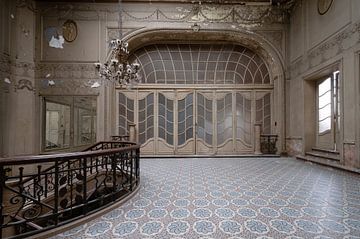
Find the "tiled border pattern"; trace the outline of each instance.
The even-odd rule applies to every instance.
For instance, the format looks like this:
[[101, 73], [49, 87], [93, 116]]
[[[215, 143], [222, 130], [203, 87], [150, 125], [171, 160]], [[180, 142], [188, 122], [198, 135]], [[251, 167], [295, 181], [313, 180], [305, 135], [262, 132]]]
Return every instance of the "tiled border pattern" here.
[[195, 159], [145, 159], [141, 161], [142, 184], [138, 194], [122, 206], [91, 222], [58, 235], [54, 238], [239, 238], [360, 238], [360, 176], [346, 172], [288, 158], [240, 158], [222, 159], [199, 158]]

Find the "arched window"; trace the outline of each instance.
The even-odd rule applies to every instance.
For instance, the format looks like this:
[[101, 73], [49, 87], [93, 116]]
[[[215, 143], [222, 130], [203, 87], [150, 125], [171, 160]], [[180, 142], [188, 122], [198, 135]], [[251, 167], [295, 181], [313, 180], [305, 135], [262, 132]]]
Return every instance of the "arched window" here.
[[206, 44], [158, 44], [144, 47], [136, 51], [132, 56], [132, 60], [137, 60], [141, 65], [141, 72], [143, 79], [143, 83], [155, 84], [270, 84], [269, 72], [265, 63], [256, 53], [249, 49], [239, 45], [227, 44], [210, 45]]

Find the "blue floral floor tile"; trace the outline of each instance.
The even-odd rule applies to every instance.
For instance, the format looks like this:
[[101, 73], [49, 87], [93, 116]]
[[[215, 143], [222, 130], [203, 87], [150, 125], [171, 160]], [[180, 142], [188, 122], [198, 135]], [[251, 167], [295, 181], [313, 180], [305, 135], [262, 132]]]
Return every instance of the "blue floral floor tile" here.
[[57, 239], [102, 238], [220, 238], [298, 238], [360, 238], [360, 175], [345, 172], [288, 158], [197, 158], [193, 159], [141, 159], [141, 186], [137, 194], [121, 206], [104, 215], [85, 224], [52, 237]]

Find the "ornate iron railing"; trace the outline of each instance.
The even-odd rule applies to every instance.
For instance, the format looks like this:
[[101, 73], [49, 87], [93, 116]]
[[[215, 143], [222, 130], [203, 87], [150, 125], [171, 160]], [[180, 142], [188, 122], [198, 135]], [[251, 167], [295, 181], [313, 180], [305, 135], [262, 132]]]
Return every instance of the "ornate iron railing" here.
[[277, 153], [277, 149], [276, 144], [278, 139], [278, 135], [266, 134], [261, 134], [260, 136], [261, 152], [264, 154], [275, 154]]
[[130, 137], [129, 135], [113, 135], [112, 137], [111, 135], [111, 140], [116, 141], [128, 141]]
[[140, 145], [129, 142], [109, 142], [98, 142], [83, 152], [23, 157], [5, 158], [0, 160], [0, 238], [23, 238], [64, 224], [99, 210], [111, 203], [118, 201], [130, 194], [139, 184], [139, 153]]

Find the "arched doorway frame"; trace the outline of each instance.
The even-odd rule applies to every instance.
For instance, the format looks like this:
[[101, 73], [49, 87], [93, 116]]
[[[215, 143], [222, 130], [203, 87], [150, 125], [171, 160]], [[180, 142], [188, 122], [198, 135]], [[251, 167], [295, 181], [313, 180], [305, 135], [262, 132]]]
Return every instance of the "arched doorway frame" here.
[[268, 68], [270, 76], [270, 80], [274, 86], [273, 129], [275, 134], [279, 135], [278, 145], [278, 153], [282, 153], [286, 152], [285, 139], [286, 132], [285, 111], [285, 65], [284, 60], [279, 50], [274, 45], [262, 36], [254, 32], [246, 30], [240, 30], [236, 31], [220, 29], [201, 29], [198, 33], [188, 29], [178, 29], [154, 28], [150, 29], [146, 28], [142, 28], [134, 31], [125, 36], [124, 40], [128, 42], [130, 54], [138, 49], [147, 45], [163, 43], [225, 43], [242, 45], [252, 50], [260, 56], [264, 61]]

